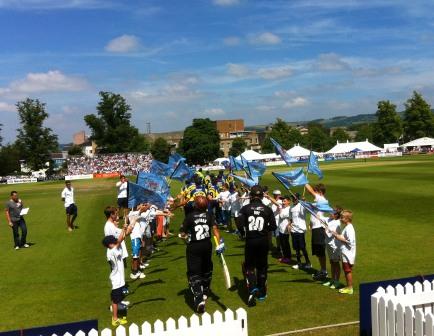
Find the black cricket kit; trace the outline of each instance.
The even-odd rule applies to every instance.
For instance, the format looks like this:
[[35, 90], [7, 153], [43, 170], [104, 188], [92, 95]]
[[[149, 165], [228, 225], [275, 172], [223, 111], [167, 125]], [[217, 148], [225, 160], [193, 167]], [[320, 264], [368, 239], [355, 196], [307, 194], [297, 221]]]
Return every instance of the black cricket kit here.
[[239, 225], [244, 228], [246, 233], [245, 256], [245, 260], [243, 265], [243, 269], [246, 279], [249, 291], [258, 289], [260, 296], [266, 296], [266, 289], [268, 262], [269, 242], [269, 234], [277, 228], [274, 215], [271, 209], [263, 204], [261, 199], [257, 198], [253, 198], [249, 204], [243, 207], [240, 211], [240, 215], [238, 218]]

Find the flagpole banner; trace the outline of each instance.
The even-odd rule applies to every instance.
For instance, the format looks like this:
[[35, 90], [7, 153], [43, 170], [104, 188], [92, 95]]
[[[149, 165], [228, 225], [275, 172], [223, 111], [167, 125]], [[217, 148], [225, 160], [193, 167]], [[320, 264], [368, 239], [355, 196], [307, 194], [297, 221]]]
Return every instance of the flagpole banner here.
[[320, 168], [319, 167], [318, 159], [316, 155], [311, 151], [309, 156], [307, 169], [308, 173], [311, 173], [316, 175], [321, 179], [323, 178], [323, 174]]
[[[270, 140], [272, 143], [274, 145], [276, 154], [278, 153], [288, 166], [291, 166], [291, 163], [294, 162], [294, 159], [287, 153], [279, 143], [272, 138], [270, 138]], [[296, 162], [296, 159], [295, 161]]]
[[160, 209], [164, 209], [166, 205], [167, 197], [156, 192], [152, 190], [147, 189], [140, 185], [136, 184], [132, 182], [128, 182], [128, 207], [133, 208], [140, 204], [147, 203], [157, 206]]

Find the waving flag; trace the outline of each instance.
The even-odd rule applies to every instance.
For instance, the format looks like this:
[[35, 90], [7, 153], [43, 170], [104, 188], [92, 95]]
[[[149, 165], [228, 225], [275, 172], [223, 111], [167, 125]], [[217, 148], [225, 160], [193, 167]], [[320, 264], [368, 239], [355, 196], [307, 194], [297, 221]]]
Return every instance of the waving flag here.
[[167, 164], [169, 168], [169, 175], [173, 173], [177, 166], [180, 161], [186, 161], [186, 159], [179, 154], [178, 153], [174, 153], [169, 156], [168, 164]]
[[290, 187], [299, 186], [301, 186], [307, 184], [308, 182], [307, 178], [304, 173], [302, 168], [298, 168], [291, 171], [283, 173], [279, 173], [273, 172], [273, 176], [277, 178], [285, 187], [285, 188], [290, 189]]
[[232, 171], [236, 171], [243, 170], [243, 166], [240, 160], [238, 160], [232, 156], [229, 156], [230, 164], [230, 170]]
[[230, 176], [234, 177], [236, 179], [245, 185], [251, 188], [251, 187], [258, 184], [258, 181], [248, 178], [246, 178], [232, 174]]
[[159, 176], [151, 173], [141, 172], [138, 173], [136, 183], [141, 186], [149, 190], [155, 191], [156, 192], [163, 196], [166, 200], [170, 193], [170, 188], [166, 180], [163, 176]]
[[191, 179], [194, 175], [194, 171], [188, 167], [184, 160], [180, 160], [182, 161], [179, 161], [175, 169], [170, 177], [172, 179], [177, 179], [175, 180], [183, 181]]
[[266, 168], [265, 164], [258, 162], [253, 161], [249, 163], [252, 168], [260, 174], [261, 177], [265, 172]]
[[128, 181], [128, 208], [132, 208], [142, 203], [149, 203], [156, 206], [160, 209], [164, 209], [165, 205], [166, 205], [167, 197], [156, 192], [152, 190], [147, 189], [144, 187], [134, 183]]
[[299, 199], [299, 203], [313, 216], [319, 220], [324, 227], [327, 227], [327, 222], [317, 214], [319, 210], [311, 203], [300, 200]]
[[170, 175], [170, 169], [169, 165], [164, 163], [157, 160], [153, 160], [151, 164], [150, 171], [150, 173], [157, 175], [166, 176]]
[[259, 180], [259, 176], [260, 177], [264, 174], [259, 171], [253, 168], [252, 164], [248, 161], [241, 155], [241, 161], [243, 170], [244, 170], [250, 179], [255, 180]]
[[316, 175], [321, 179], [323, 178], [323, 174], [319, 167], [318, 158], [311, 150], [308, 162], [307, 171]]
[[276, 154], [279, 154], [288, 166], [291, 166], [292, 157], [285, 151], [279, 143], [272, 138], [270, 138], [270, 140], [274, 146], [275, 148]]

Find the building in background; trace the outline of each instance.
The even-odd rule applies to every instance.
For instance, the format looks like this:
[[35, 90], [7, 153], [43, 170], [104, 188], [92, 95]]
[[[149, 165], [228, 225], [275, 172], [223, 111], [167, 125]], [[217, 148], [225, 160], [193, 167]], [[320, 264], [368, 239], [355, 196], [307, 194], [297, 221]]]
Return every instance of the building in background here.
[[85, 144], [88, 139], [86, 135], [85, 131], [80, 131], [74, 134], [73, 135], [73, 145], [81, 145]]
[[152, 133], [150, 133], [146, 135], [152, 143], [154, 141], [158, 138], [162, 138], [166, 140], [169, 144], [169, 145], [175, 149], [179, 147], [180, 142], [183, 138], [184, 131], [175, 131], [173, 132]]

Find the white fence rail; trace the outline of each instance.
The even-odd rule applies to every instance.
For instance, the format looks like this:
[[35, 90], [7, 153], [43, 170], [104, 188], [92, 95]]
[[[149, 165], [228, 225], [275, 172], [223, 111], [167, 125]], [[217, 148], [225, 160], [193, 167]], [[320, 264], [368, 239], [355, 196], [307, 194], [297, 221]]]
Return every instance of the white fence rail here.
[[[170, 318], [165, 322], [158, 320], [152, 325], [148, 322], [143, 323], [140, 328], [137, 324], [132, 324], [127, 328], [120, 326], [115, 329], [114, 336], [206, 336], [248, 336], [247, 321], [247, 313], [243, 308], [238, 308], [235, 313], [229, 309], [223, 314], [217, 310], [212, 316], [207, 313], [202, 314], [201, 319], [198, 315], [193, 315], [188, 319], [182, 316], [176, 321]], [[105, 328], [99, 334], [97, 330], [93, 329], [87, 334], [80, 330], [75, 336], [113, 336], [112, 329]], [[62, 336], [73, 336], [69, 332]]]
[[404, 286], [398, 285], [395, 287], [389, 286], [386, 288], [379, 287], [376, 293], [371, 296], [372, 332], [372, 336], [434, 336], [434, 281], [424, 281], [423, 283], [417, 282], [413, 284], [408, 283]]

